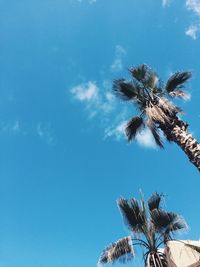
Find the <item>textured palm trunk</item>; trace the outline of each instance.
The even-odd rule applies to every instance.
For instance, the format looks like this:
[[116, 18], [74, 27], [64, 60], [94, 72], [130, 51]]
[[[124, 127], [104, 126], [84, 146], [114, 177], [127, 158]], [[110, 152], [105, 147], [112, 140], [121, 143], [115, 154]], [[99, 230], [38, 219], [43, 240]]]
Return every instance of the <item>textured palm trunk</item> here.
[[166, 260], [166, 255], [163, 253], [158, 251], [156, 252], [150, 252], [148, 255], [145, 267], [168, 267], [167, 258]]
[[182, 121], [176, 116], [169, 123], [165, 123], [159, 122], [159, 126], [164, 133], [166, 137], [169, 141], [172, 141], [179, 145], [188, 157], [192, 164], [194, 164], [200, 172], [200, 145], [192, 136], [187, 130], [188, 125]]

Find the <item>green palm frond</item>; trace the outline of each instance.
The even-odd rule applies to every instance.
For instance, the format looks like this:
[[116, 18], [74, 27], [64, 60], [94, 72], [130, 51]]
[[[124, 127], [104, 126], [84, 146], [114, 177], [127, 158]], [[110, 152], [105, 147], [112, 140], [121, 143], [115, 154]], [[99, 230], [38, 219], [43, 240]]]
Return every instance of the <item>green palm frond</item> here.
[[169, 234], [178, 230], [180, 230], [186, 228], [186, 224], [183, 218], [178, 215], [178, 214], [171, 212], [167, 212], [163, 210], [155, 209], [150, 212], [151, 219], [153, 223], [156, 230], [156, 231], [161, 232], [161, 231], [165, 234]]
[[118, 200], [118, 205], [121, 211], [125, 222], [130, 229], [131, 230], [138, 233], [141, 233], [145, 222], [144, 214], [139, 206], [138, 202], [135, 198], [128, 200], [122, 198]]
[[185, 71], [183, 72], [177, 72], [171, 76], [168, 80], [166, 84], [165, 90], [169, 93], [177, 89], [183, 88], [184, 87], [184, 83], [188, 81], [191, 77], [192, 76], [191, 72]]
[[148, 66], [145, 64], [143, 64], [137, 67], [131, 68], [129, 70], [131, 74], [136, 80], [140, 82], [144, 80], [146, 76], [148, 70]]
[[158, 129], [154, 122], [150, 119], [147, 121], [147, 125], [151, 132], [157, 145], [161, 148], [164, 148], [161, 138], [158, 132]]
[[105, 249], [100, 257], [98, 264], [99, 265], [101, 265], [107, 263], [113, 263], [117, 261], [122, 262], [120, 263], [125, 263], [133, 259], [134, 255], [134, 249], [133, 251], [132, 241], [130, 236], [123, 238], [114, 243], [110, 245]]
[[133, 140], [135, 137], [137, 133], [142, 127], [143, 125], [144, 127], [144, 123], [142, 118], [137, 116], [137, 117], [132, 118], [127, 124], [125, 131], [128, 138], [128, 140], [129, 142]]
[[150, 198], [149, 197], [148, 204], [149, 210], [152, 211], [154, 209], [159, 209], [160, 207], [160, 205], [162, 198], [163, 195], [162, 194], [158, 194], [156, 191], [155, 194], [154, 192]]
[[139, 89], [139, 85], [128, 82], [124, 79], [118, 79], [113, 82], [113, 90], [115, 94], [123, 100], [128, 101], [135, 99], [138, 95], [140, 87]]

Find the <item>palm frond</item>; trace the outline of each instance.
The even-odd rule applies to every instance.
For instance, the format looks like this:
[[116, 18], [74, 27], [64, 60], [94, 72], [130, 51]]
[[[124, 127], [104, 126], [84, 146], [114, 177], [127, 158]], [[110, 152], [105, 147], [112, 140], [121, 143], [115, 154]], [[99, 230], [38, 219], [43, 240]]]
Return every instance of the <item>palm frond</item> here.
[[178, 214], [171, 212], [167, 212], [163, 210], [155, 209], [150, 212], [151, 219], [154, 225], [155, 229], [159, 232], [159, 231], [163, 231], [164, 234], [169, 234], [178, 230], [180, 230], [186, 228], [186, 224], [183, 218], [178, 215]]
[[137, 67], [131, 68], [129, 70], [131, 74], [137, 81], [141, 82], [146, 76], [148, 70], [148, 66], [145, 64], [143, 64]]
[[183, 72], [177, 72], [171, 76], [168, 80], [166, 84], [165, 90], [169, 93], [177, 89], [183, 88], [184, 87], [184, 83], [190, 79], [192, 75], [191, 72], [185, 71]]
[[156, 143], [160, 148], [164, 148], [162, 141], [158, 132], [158, 130], [154, 122], [150, 119], [148, 119], [147, 124], [147, 125], [149, 128], [153, 136]]
[[162, 194], [158, 194], [156, 191], [155, 194], [154, 192], [150, 198], [149, 197], [148, 204], [149, 210], [152, 211], [154, 209], [159, 209], [160, 207], [160, 205], [162, 198], [163, 195]]
[[191, 96], [190, 95], [188, 92], [181, 90], [176, 90], [171, 92], [168, 94], [172, 97], [177, 97], [181, 98], [185, 100], [189, 100]]
[[125, 131], [128, 138], [128, 141], [131, 142], [135, 137], [137, 133], [141, 128], [143, 125], [144, 127], [144, 123], [142, 118], [137, 116], [137, 117], [132, 118], [127, 124]]
[[155, 123], [161, 123], [159, 122], [163, 123], [167, 123], [165, 122], [169, 123], [170, 119], [170, 118], [163, 110], [160, 106], [154, 105], [153, 106], [149, 106], [145, 109], [148, 119], [149, 120], [153, 121]]
[[135, 199], [128, 200], [121, 198], [118, 201], [118, 205], [120, 209], [123, 216], [125, 222], [130, 229], [131, 230], [137, 233], [141, 233], [142, 231], [142, 227], [144, 226], [145, 222], [144, 215], [140, 207], [139, 206], [138, 201]]
[[128, 101], [132, 100], [137, 97], [139, 88], [138, 88], [137, 84], [135, 84], [128, 82], [124, 79], [118, 79], [113, 82], [113, 90], [115, 94], [123, 100]]
[[114, 243], [110, 245], [105, 249], [100, 257], [98, 264], [99, 265], [101, 265], [107, 263], [113, 263], [117, 261], [117, 260], [121, 262], [121, 263], [125, 263], [133, 259], [134, 255], [134, 249], [133, 251], [132, 241], [130, 236], [123, 238]]

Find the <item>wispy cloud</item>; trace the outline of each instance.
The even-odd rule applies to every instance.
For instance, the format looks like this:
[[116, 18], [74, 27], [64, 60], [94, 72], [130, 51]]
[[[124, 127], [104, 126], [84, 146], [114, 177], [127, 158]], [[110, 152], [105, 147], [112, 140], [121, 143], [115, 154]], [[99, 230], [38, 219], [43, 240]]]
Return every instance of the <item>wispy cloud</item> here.
[[[86, 0], [87, 3], [92, 4], [96, 3], [98, 1], [96, 0]], [[78, 0], [78, 2], [82, 3], [83, 2], [85, 1], [83, 0]]]
[[186, 29], [185, 34], [190, 37], [194, 40], [198, 39], [197, 38], [197, 33], [199, 30], [198, 26], [196, 25], [190, 25], [192, 26], [188, 26], [190, 27]]
[[115, 100], [113, 95], [106, 89], [107, 85], [107, 81], [104, 81], [102, 85], [102, 90], [97, 86], [95, 81], [89, 81], [86, 83], [82, 83], [78, 85], [73, 87], [70, 91], [74, 98], [75, 99], [84, 104], [88, 113], [90, 118], [92, 118], [98, 114], [102, 113], [106, 114], [111, 112], [113, 109], [115, 105]]
[[171, 0], [162, 0], [162, 5], [164, 8], [169, 6], [171, 2]]
[[190, 37], [194, 40], [198, 39], [197, 38], [198, 33], [200, 29], [200, 0], [186, 0], [186, 6], [187, 10], [188, 10], [194, 13], [196, 16], [198, 20], [198, 21], [193, 22], [191, 26], [190, 26], [186, 29], [185, 34]]
[[53, 137], [51, 125], [48, 123], [49, 124], [43, 123], [41, 123], [41, 122], [36, 125], [36, 134], [44, 141], [49, 145], [54, 145], [55, 143], [55, 138]]
[[122, 46], [118, 45], [117, 45], [115, 49], [115, 57], [113, 62], [111, 66], [110, 67], [111, 71], [116, 72], [117, 72], [123, 69], [123, 62], [122, 62], [124, 55], [125, 57], [126, 51]]
[[81, 84], [76, 86], [71, 89], [71, 93], [73, 94], [76, 99], [82, 102], [86, 101], [91, 102], [89, 101], [94, 101], [98, 100], [98, 89], [95, 83], [96, 82], [90, 81], [84, 84]]
[[15, 121], [7, 122], [0, 122], [0, 131], [4, 133], [6, 133], [10, 135], [22, 133], [24, 133], [24, 131], [22, 129], [18, 120], [13, 120]]

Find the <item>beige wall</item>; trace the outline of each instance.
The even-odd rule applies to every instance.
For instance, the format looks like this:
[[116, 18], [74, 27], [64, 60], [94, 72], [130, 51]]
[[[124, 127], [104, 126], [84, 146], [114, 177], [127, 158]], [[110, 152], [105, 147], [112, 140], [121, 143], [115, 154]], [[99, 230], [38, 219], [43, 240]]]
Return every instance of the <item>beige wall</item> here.
[[[200, 241], [193, 241], [185, 240], [181, 240], [179, 241], [168, 241], [167, 246], [165, 250], [169, 264], [169, 267], [189, 267], [194, 264], [195, 267], [200, 266], [200, 253], [199, 253], [193, 249], [185, 245], [185, 244], [189, 244], [197, 246], [200, 248]], [[198, 261], [198, 264], [197, 265], [194, 263], [197, 263]]]

